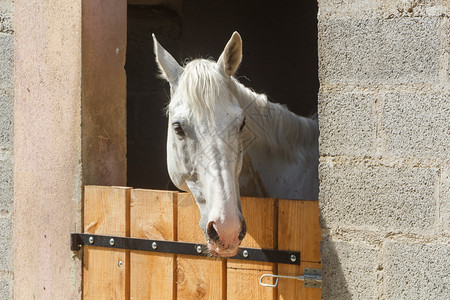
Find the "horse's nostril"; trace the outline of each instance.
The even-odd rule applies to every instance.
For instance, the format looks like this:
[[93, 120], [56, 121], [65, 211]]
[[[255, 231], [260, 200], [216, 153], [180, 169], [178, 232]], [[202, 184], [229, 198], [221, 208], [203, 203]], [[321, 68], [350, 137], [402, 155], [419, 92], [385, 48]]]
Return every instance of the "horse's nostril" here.
[[210, 240], [214, 242], [219, 242], [219, 236], [215, 228], [214, 227], [214, 222], [209, 222], [207, 226], [207, 234]]
[[247, 222], [243, 221], [241, 223], [241, 231], [238, 238], [239, 238], [239, 239], [241, 242], [244, 238], [246, 234], [246, 223]]

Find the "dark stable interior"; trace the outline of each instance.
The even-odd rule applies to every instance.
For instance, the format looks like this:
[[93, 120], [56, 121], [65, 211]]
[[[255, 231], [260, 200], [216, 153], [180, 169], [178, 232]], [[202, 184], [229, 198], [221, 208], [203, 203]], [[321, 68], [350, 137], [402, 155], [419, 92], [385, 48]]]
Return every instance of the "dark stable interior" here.
[[317, 1], [282, 1], [275, 4], [257, 0], [241, 1], [210, 1], [190, 0], [184, 2], [182, 15], [172, 10], [162, 7], [139, 5], [128, 5], [128, 14], [127, 61], [125, 66], [127, 78], [127, 185], [137, 188], [144, 188], [176, 190], [168, 175], [166, 164], [166, 150], [167, 120], [164, 109], [169, 100], [169, 85], [157, 77], [157, 67], [154, 60], [152, 34], [154, 32], [163, 47], [171, 53], [179, 63], [191, 58], [212, 58], [216, 60], [234, 31], [239, 31], [243, 40], [243, 60], [236, 76], [243, 84], [259, 93], [265, 93], [271, 101], [284, 104], [292, 111], [300, 115], [309, 116], [317, 111], [317, 94], [319, 88], [317, 46]]

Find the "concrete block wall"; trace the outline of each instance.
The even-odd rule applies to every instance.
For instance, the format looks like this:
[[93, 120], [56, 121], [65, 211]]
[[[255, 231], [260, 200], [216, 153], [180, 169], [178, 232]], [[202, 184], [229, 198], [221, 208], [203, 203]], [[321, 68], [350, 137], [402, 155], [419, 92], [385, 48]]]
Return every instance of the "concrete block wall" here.
[[450, 23], [450, 2], [446, 0], [353, 0], [345, 1], [319, 0], [318, 31], [320, 92], [319, 97], [320, 147], [320, 174], [321, 186], [319, 199], [323, 240], [321, 245], [324, 284], [321, 295], [325, 299], [450, 299], [450, 72], [449, 61]]
[[13, 197], [13, 94], [13, 89], [14, 85], [13, 80], [13, 49], [14, 45], [13, 38], [13, 22], [14, 0], [1, 0], [0, 3], [0, 299], [11, 299], [13, 288]]

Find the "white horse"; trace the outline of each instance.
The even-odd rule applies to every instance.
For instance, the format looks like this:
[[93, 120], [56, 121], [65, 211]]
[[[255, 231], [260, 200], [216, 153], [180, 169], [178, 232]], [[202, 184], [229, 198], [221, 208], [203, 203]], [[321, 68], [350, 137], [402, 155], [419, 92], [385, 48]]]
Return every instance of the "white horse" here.
[[237, 254], [239, 246], [246, 233], [245, 221], [241, 212], [240, 195], [315, 200], [318, 194], [318, 127], [317, 120], [297, 116], [282, 105], [269, 102], [265, 95], [256, 93], [244, 86], [233, 77], [241, 61], [242, 55], [242, 39], [235, 31], [217, 62], [211, 60], [201, 59], [192, 60], [183, 67], [160, 45], [154, 36], [154, 49], [161, 76], [170, 83], [171, 93], [171, 101], [167, 108], [169, 123], [167, 145], [167, 162], [170, 178], [179, 189], [192, 193], [199, 207], [201, 214], [200, 226], [205, 233], [208, 249], [212, 255], [220, 257], [231, 257]]

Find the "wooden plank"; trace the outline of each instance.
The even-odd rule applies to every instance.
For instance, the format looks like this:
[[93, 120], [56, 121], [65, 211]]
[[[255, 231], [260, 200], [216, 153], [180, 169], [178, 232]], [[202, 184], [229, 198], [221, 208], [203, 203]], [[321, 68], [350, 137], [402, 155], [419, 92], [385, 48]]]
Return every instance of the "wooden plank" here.
[[[129, 298], [129, 250], [113, 250], [90, 247], [84, 247], [83, 274], [83, 299], [125, 299]], [[84, 194], [84, 233], [124, 236], [129, 236], [129, 214], [130, 188], [93, 186], [86, 186]], [[121, 260], [123, 264], [119, 266]]]
[[[276, 199], [270, 198], [260, 198], [242, 197], [242, 210], [247, 223], [247, 234], [242, 243], [242, 247], [266, 248], [271, 249], [276, 248], [276, 229], [277, 223], [275, 221], [277, 217], [276, 208]], [[227, 300], [238, 299], [273, 299], [276, 293], [276, 288], [266, 288], [259, 285], [259, 278], [264, 274], [273, 274], [276, 270], [276, 265], [271, 263], [253, 262], [244, 262], [230, 259], [227, 263]]]
[[[174, 214], [176, 210], [177, 192], [134, 189], [131, 193], [131, 207], [130, 211], [131, 219], [131, 237], [152, 239], [171, 240], [176, 240], [176, 233], [175, 226], [176, 222]], [[130, 288], [130, 293], [131, 299], [176, 299], [175, 276], [174, 278], [175, 264], [175, 256], [172, 254], [150, 253], [141, 251], [131, 251], [130, 256], [131, 261]]]
[[[293, 266], [282, 264], [278, 264], [278, 274], [283, 275], [299, 276], [303, 274], [304, 268], [321, 268], [320, 259], [320, 248], [321, 232], [319, 224], [319, 214], [318, 201], [279, 200], [278, 239], [278, 246], [280, 250], [296, 250], [301, 252], [301, 262], [300, 266]], [[305, 288], [303, 282], [295, 280], [284, 279], [280, 279], [278, 286], [278, 299], [320, 299], [321, 295], [321, 289], [313, 288]]]
[[[225, 269], [225, 264], [224, 260], [209, 258], [201, 258], [179, 255], [177, 259], [177, 299], [225, 299], [226, 293]], [[177, 220], [178, 236], [179, 241], [205, 244], [205, 238], [203, 232], [198, 225], [200, 218], [200, 213], [194, 199], [191, 194], [184, 193], [178, 195], [178, 216]]]

